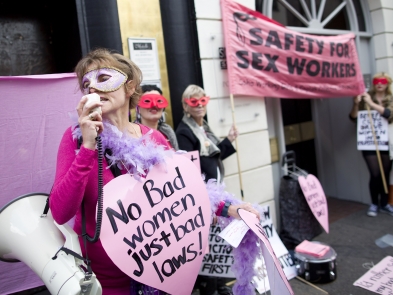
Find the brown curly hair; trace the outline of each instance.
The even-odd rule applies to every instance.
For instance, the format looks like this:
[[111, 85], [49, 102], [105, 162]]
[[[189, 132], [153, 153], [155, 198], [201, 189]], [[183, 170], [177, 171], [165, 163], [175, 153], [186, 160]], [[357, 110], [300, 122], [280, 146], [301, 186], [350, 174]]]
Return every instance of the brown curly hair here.
[[[141, 89], [140, 84], [142, 80], [142, 73], [138, 66], [133, 62], [129, 59], [122, 55], [104, 48], [99, 48], [90, 52], [84, 57], [79, 61], [75, 68], [75, 72], [77, 75], [80, 89], [81, 89], [83, 93], [82, 84], [82, 80], [84, 75], [88, 69], [92, 65], [96, 65], [99, 67], [110, 67], [118, 69], [126, 74], [127, 74], [128, 78], [127, 82], [132, 80], [131, 87], [135, 87], [135, 91], [130, 98], [130, 109], [134, 109], [138, 103], [140, 96], [142, 92]], [[126, 89], [131, 84], [125, 84]]]

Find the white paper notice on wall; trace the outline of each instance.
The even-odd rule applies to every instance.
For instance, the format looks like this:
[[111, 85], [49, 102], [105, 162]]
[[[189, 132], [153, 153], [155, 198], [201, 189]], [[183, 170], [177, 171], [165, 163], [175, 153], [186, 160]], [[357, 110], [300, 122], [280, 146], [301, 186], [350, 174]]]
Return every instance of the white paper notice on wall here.
[[129, 51], [130, 59], [138, 65], [142, 72], [144, 82], [149, 81], [161, 81], [160, 73], [160, 69], [158, 57], [157, 44], [155, 38], [128, 38]]
[[388, 140], [388, 123], [387, 119], [381, 116], [377, 111], [373, 110], [374, 111], [370, 111], [373, 123], [373, 128], [370, 121], [370, 116], [367, 111], [359, 111], [357, 119], [357, 144], [358, 150], [376, 150], [375, 141], [373, 131], [374, 127], [375, 136], [378, 146], [378, 150], [386, 151], [389, 149]]

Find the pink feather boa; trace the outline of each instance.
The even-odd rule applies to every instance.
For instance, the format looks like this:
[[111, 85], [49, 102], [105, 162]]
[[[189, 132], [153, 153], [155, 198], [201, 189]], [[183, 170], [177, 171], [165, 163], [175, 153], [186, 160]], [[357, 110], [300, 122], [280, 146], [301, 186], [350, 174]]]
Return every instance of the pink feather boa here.
[[[253, 278], [256, 274], [254, 267], [257, 258], [261, 253], [258, 244], [258, 237], [250, 230], [249, 230], [238, 247], [233, 249], [234, 263], [231, 268], [237, 279], [235, 284], [232, 290], [234, 295], [255, 295], [255, 289], [251, 283]], [[213, 216], [217, 210], [218, 206], [221, 201], [228, 201], [235, 205], [242, 203], [231, 194], [225, 191], [225, 185], [217, 183], [215, 179], [211, 179], [207, 182], [206, 186], [210, 200], [212, 213]], [[217, 216], [218, 223], [223, 229], [234, 219], [231, 217], [229, 218]], [[253, 207], [262, 213], [262, 210], [260, 206], [254, 204]]]

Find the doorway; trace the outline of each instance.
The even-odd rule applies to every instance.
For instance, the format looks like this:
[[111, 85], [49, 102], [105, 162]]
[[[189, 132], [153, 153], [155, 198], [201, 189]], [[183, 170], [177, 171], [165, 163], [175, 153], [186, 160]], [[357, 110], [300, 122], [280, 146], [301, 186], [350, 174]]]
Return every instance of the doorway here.
[[296, 156], [296, 165], [309, 173], [318, 177], [318, 173], [315, 148], [315, 142], [314, 123], [312, 119], [312, 111], [310, 99], [281, 99], [281, 107], [284, 131], [285, 145], [287, 151], [293, 150]]

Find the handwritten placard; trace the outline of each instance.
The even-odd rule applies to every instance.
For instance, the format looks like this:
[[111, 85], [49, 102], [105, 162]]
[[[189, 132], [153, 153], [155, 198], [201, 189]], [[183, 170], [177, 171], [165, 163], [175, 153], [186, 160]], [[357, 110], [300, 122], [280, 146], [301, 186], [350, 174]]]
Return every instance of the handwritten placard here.
[[181, 155], [175, 155], [171, 158], [166, 158], [166, 164], [161, 166], [156, 166], [151, 170], [145, 179], [138, 181], [128, 174], [117, 177], [104, 186], [104, 212], [101, 235], [101, 242], [106, 252], [112, 260], [122, 271], [135, 280], [174, 295], [190, 294], [199, 271], [207, 244], [210, 224], [210, 204], [205, 185], [199, 172], [193, 164], [188, 159]]
[[393, 256], [388, 256], [383, 259], [376, 265], [367, 272], [352, 285], [358, 286], [368, 290], [376, 293], [385, 295], [389, 295], [393, 294]]
[[328, 209], [326, 197], [322, 187], [318, 179], [312, 174], [308, 174], [307, 177], [301, 176], [298, 177], [298, 181], [309, 206], [313, 214], [318, 221], [327, 233], [329, 233], [329, 226]]
[[229, 244], [236, 248], [237, 248], [245, 235], [249, 229], [249, 227], [245, 224], [243, 220], [234, 219], [227, 227], [226, 225], [225, 229], [218, 235], [221, 237], [226, 240]]
[[231, 267], [234, 261], [234, 258], [232, 253], [233, 249], [231, 245], [230, 245], [223, 239], [219, 235], [222, 231], [221, 227], [217, 224], [218, 225], [212, 225], [210, 230], [209, 237], [209, 252], [204, 256], [199, 274], [201, 275], [218, 277], [235, 278], [235, 274], [231, 271]]
[[[296, 264], [295, 263], [284, 244], [282, 242], [274, 227], [271, 217], [270, 210], [269, 206], [262, 207], [263, 213], [261, 220], [261, 225], [271, 245], [285, 275], [288, 280], [289, 280], [297, 276]], [[265, 263], [263, 257], [262, 257], [256, 261], [255, 267], [257, 271], [257, 275], [253, 279], [254, 286], [260, 295], [270, 290], [270, 286], [267, 274], [266, 264]]]
[[265, 263], [266, 266], [266, 270], [270, 286], [271, 294], [288, 295], [295, 295], [285, 275], [273, 249], [265, 232], [262, 226], [257, 218], [254, 214], [247, 211], [243, 209], [238, 209], [238, 212], [241, 218], [258, 237], [260, 240], [260, 245]]
[[[367, 111], [359, 111], [357, 121], [357, 144], [358, 150], [376, 150], [372, 128], [369, 116]], [[376, 111], [372, 109], [371, 114], [376, 138], [379, 150], [387, 151], [389, 149], [388, 140], [388, 123], [387, 119], [383, 117]]]

